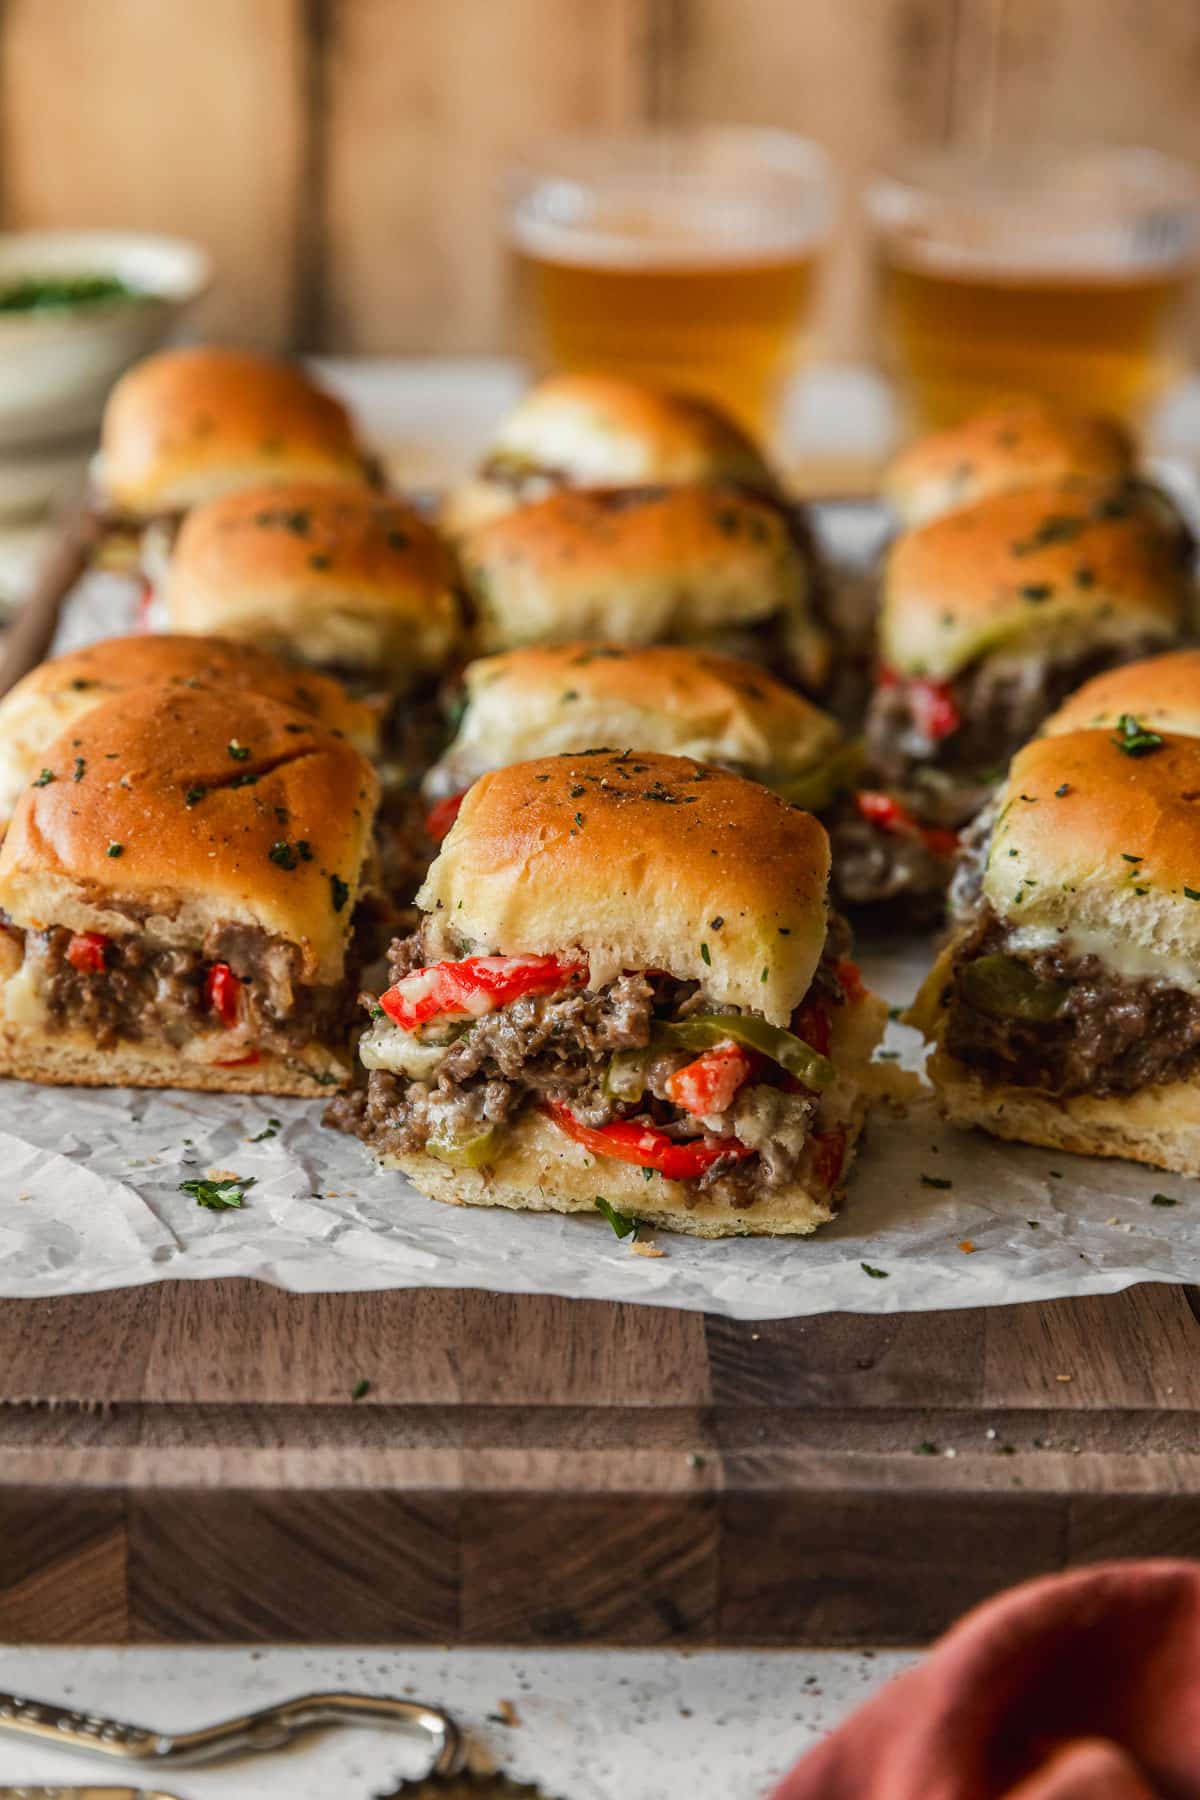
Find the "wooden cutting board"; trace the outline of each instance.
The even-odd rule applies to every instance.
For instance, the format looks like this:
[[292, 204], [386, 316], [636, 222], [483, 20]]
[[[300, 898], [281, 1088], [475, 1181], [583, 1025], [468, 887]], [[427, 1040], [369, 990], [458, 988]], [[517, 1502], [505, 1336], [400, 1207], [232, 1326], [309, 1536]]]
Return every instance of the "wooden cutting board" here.
[[1115, 1555], [1200, 1554], [1200, 1340], [1187, 1290], [1165, 1286], [1044, 1306], [748, 1324], [638, 1306], [466, 1293], [291, 1296], [251, 1283], [197, 1281], [76, 1299], [0, 1303], [0, 1640], [49, 1642], [320, 1641], [326, 1642], [749, 1645], [922, 1642], [980, 1597], [1028, 1575]]

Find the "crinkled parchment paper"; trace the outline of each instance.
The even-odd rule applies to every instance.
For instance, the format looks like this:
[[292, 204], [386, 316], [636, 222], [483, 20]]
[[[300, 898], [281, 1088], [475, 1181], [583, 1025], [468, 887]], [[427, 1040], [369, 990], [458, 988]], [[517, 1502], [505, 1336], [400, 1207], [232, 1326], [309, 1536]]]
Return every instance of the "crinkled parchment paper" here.
[[[153, 1092], [55, 1089], [0, 1083], [0, 1297], [78, 1293], [169, 1278], [253, 1276], [299, 1292], [421, 1287], [472, 1287], [658, 1303], [752, 1319], [842, 1310], [877, 1312], [994, 1304], [1113, 1291], [1141, 1281], [1200, 1281], [1200, 1184], [1138, 1168], [1010, 1146], [944, 1127], [925, 1098], [900, 1118], [879, 1109], [853, 1173], [848, 1204], [839, 1220], [810, 1239], [701, 1242], [659, 1233], [660, 1257], [641, 1255], [597, 1218], [523, 1215], [446, 1207], [418, 1195], [399, 1175], [376, 1170], [359, 1145], [319, 1126], [319, 1104]], [[128, 628], [129, 583], [98, 575], [85, 582], [67, 611], [59, 647]], [[896, 1005], [912, 998], [929, 959], [926, 947], [910, 943], [864, 952], [866, 978]], [[181, 1182], [216, 1170], [255, 1178], [244, 1211], [209, 1212], [179, 1190]], [[915, 1034], [893, 1025], [887, 1047], [913, 1068], [921, 1062]]]

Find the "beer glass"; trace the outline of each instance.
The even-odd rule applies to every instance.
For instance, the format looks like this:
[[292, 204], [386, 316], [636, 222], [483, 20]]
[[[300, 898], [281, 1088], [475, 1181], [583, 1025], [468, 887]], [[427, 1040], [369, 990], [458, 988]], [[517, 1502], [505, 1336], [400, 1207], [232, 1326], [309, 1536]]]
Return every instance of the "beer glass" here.
[[516, 266], [524, 346], [537, 370], [603, 371], [652, 380], [716, 399], [757, 432], [769, 429], [780, 388], [803, 352], [819, 254], [830, 227], [833, 200], [826, 156], [816, 145], [783, 131], [726, 126], [578, 136], [551, 143], [510, 172], [506, 229]]
[[926, 151], [899, 160], [870, 184], [867, 209], [874, 229], [882, 351], [913, 429], [951, 423], [996, 397], [1033, 394], [1138, 421], [1174, 381], [1184, 365], [1184, 309], [1200, 245], [1200, 186], [1191, 167], [1148, 149], [1027, 149], [1004, 152]]

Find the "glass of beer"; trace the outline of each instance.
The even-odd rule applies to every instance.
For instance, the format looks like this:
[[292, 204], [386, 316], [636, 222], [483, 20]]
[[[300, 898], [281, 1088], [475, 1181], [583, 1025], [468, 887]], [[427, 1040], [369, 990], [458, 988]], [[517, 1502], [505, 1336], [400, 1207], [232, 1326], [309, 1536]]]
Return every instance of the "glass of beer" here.
[[833, 209], [828, 159], [816, 145], [784, 131], [730, 126], [577, 136], [552, 143], [511, 171], [506, 228], [515, 259], [526, 351], [537, 370], [603, 371], [652, 380], [717, 400], [755, 431], [769, 430], [780, 389], [803, 353], [819, 252], [828, 235]]
[[1093, 148], [980, 153], [948, 150], [913, 154], [879, 176], [869, 189], [868, 210], [874, 228], [882, 350], [913, 430], [951, 423], [1000, 396], [1035, 395], [1138, 422], [1179, 375], [1184, 363], [1184, 314], [1200, 247], [1200, 184], [1190, 166], [1145, 149]]

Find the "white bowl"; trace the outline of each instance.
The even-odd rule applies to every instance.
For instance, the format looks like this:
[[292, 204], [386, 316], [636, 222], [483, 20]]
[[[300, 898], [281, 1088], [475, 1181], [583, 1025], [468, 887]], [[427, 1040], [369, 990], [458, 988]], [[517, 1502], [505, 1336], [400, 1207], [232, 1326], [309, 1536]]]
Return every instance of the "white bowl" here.
[[111, 275], [139, 291], [137, 297], [30, 312], [0, 313], [0, 456], [40, 449], [97, 430], [108, 390], [125, 368], [161, 345], [208, 284], [211, 273], [210, 257], [198, 246], [175, 239], [128, 232], [86, 231], [32, 231], [0, 234], [0, 288], [24, 276]]

